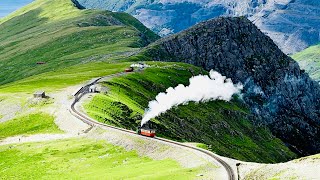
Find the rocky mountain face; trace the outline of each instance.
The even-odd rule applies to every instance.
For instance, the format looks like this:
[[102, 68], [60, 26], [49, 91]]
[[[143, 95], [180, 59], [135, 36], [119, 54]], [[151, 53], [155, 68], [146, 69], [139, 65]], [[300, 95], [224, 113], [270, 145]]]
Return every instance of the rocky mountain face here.
[[192, 26], [199, 22], [220, 16], [246, 16], [259, 27], [262, 31], [273, 39], [283, 52], [290, 54], [300, 51], [313, 44], [320, 42], [320, 0], [200, 0], [124, 0], [120, 1], [116, 0], [78, 0], [80, 4], [87, 8], [91, 8], [104, 9], [114, 11], [124, 11], [133, 15], [145, 25], [162, 36], [179, 32]]
[[247, 18], [233, 18], [219, 18], [200, 23], [193, 27], [176, 35], [171, 36], [160, 40], [154, 43], [142, 52], [155, 60], [164, 61], [173, 61], [189, 63], [209, 70], [213, 69], [230, 78], [236, 83], [240, 82], [244, 85], [243, 96], [243, 100], [250, 108], [255, 117], [254, 121], [258, 125], [262, 123], [268, 125], [275, 136], [283, 140], [290, 148], [303, 155], [313, 154], [320, 151], [320, 89], [319, 84], [309, 78], [308, 74], [301, 70], [295, 61], [283, 53], [269, 37], [265, 35], [253, 24]]

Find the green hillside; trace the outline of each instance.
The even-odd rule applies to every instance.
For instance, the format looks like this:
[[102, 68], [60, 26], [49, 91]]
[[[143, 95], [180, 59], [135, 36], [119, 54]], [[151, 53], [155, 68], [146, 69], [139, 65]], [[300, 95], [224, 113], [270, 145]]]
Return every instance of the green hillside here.
[[54, 117], [44, 113], [32, 113], [34, 114], [30, 114], [23, 116], [21, 116], [9, 121], [2, 123], [0, 123], [0, 140], [9, 137], [19, 135], [24, 135], [41, 133], [45, 134], [52, 133], [62, 133], [54, 122]]
[[313, 79], [319, 82], [320, 82], [320, 45], [314, 45], [316, 46], [312, 46], [292, 56], [292, 58], [296, 60], [298, 62], [302, 69], [306, 70]]
[[[248, 118], [250, 115], [247, 109], [240, 103], [234, 100], [233, 102], [216, 101], [205, 103], [191, 103], [187, 105], [183, 105], [173, 109], [153, 120], [159, 137], [160, 136], [184, 142], [197, 142], [209, 145], [213, 151], [221, 155], [247, 161], [266, 162], [279, 162], [294, 158], [295, 156], [280, 140], [273, 137], [267, 128], [254, 125]], [[153, 99], [160, 92], [164, 92], [166, 88], [180, 84], [188, 84], [188, 79], [193, 75], [199, 74], [202, 70], [192, 66], [183, 64], [163, 63], [160, 66], [156, 65], [141, 72], [136, 73], [121, 77], [115, 78], [102, 84], [108, 87], [110, 91], [106, 94], [98, 94], [89, 102], [84, 106], [90, 116], [102, 122], [109, 124], [134, 130], [140, 123], [144, 110], [148, 106], [148, 102]]]
[[[133, 17], [124, 13], [114, 13], [106, 11], [88, 10], [80, 10], [69, 0], [55, 0], [51, 1], [37, 0], [31, 4], [0, 20], [0, 84], [4, 84], [49, 71], [54, 71], [79, 64], [84, 64], [100, 62], [114, 62], [120, 59], [118, 57], [128, 56], [141, 47], [157, 39], [159, 37], [149, 30]], [[41, 65], [36, 63], [46, 63]]]
[[[78, 85], [90, 79], [123, 71], [127, 67], [134, 61], [144, 61], [146, 57], [142, 56], [132, 56], [143, 47], [159, 38], [133, 17], [124, 13], [113, 13], [108, 11], [88, 10], [80, 10], [69, 0], [36, 0], [31, 4], [0, 20], [0, 95], [9, 99], [13, 97], [25, 102], [35, 90], [41, 89], [47, 92], [59, 90], [72, 85]], [[243, 160], [261, 162], [281, 162], [296, 157], [281, 141], [273, 137], [267, 128], [254, 125], [250, 120], [248, 109], [235, 99], [231, 102], [218, 101], [206, 103], [183, 105], [173, 109], [153, 120], [160, 136], [184, 142], [194, 142], [206, 144], [213, 151], [219, 154]], [[167, 88], [181, 83], [186, 84], [191, 76], [206, 72], [201, 69], [190, 65], [175, 63], [149, 63], [154, 66], [141, 72], [115, 78], [102, 84], [109, 87], [109, 94], [97, 94], [92, 101], [85, 105], [89, 115], [100, 121], [117, 126], [135, 130], [149, 101]], [[48, 132], [59, 132], [53, 122], [53, 118], [47, 118], [51, 122], [41, 121], [45, 118], [35, 116], [30, 118], [15, 118], [1, 125], [9, 132], [1, 137], [6, 137], [15, 135]], [[20, 150], [39, 158], [39, 162], [32, 164], [34, 169], [38, 168], [40, 162], [46, 158], [52, 160], [48, 153], [55, 154], [44, 149], [40, 154], [33, 154], [32, 150], [37, 144], [28, 144], [29, 149], [21, 144], [19, 151], [12, 151], [3, 146], [0, 152], [7, 154], [6, 163], [12, 164], [14, 159], [21, 155]], [[8, 176], [20, 172], [27, 177], [37, 170], [26, 172], [13, 165], [11, 170], [6, 172]], [[84, 141], [80, 141], [77, 148], [60, 154], [67, 157], [75, 151], [81, 156], [81, 144], [87, 145]], [[98, 161], [92, 168], [98, 172], [103, 171]], [[66, 145], [53, 142], [47, 148], [53, 148]], [[61, 159], [52, 164], [59, 164], [62, 160], [69, 167], [69, 160]], [[164, 174], [171, 176], [170, 172], [165, 172], [167, 167], [163, 167]], [[176, 166], [178, 173], [186, 173], [177, 166]], [[73, 171], [79, 172], [81, 168], [77, 167]], [[27, 120], [35, 120], [35, 125]], [[66, 178], [76, 174], [66, 174]], [[24, 166], [31, 165], [24, 161]], [[31, 157], [24, 155], [25, 160]], [[41, 166], [45, 172], [47, 167]], [[42, 123], [41, 129], [36, 128]], [[132, 177], [138, 172], [132, 172]], [[38, 108], [44, 110], [43, 106]]]
[[[198, 172], [199, 168], [191, 168], [187, 169], [182, 167], [176, 162], [170, 159], [162, 160], [153, 160], [149, 158], [140, 156], [134, 151], [127, 151], [120, 147], [114, 146], [103, 141], [99, 141], [86, 139], [69, 139], [64, 140], [16, 145], [12, 145], [0, 146], [0, 179], [10, 179], [14, 180], [21, 179], [105, 179], [166, 179], [171, 178], [184, 180], [185, 179], [194, 179]], [[157, 169], [156, 173], [153, 169]]]

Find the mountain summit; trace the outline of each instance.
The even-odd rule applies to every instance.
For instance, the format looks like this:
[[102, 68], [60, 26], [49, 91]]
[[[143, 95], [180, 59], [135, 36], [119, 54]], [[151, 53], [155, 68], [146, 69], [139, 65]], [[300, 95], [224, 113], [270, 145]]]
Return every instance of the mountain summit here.
[[292, 148], [301, 154], [311, 154], [319, 152], [320, 144], [320, 89], [319, 84], [312, 80], [299, 66], [294, 60], [284, 54], [269, 37], [265, 35], [253, 24], [247, 18], [219, 18], [200, 23], [189, 29], [178, 34], [160, 40], [152, 44], [143, 52], [148, 56], [160, 61], [175, 61], [188, 63], [205, 68], [207, 70], [213, 69], [230, 78], [236, 83], [241, 82], [244, 86], [243, 99], [250, 107], [252, 113], [257, 117], [255, 120], [257, 124], [262, 123], [269, 125], [274, 134]]
[[221, 16], [246, 16], [259, 27], [262, 31], [273, 39], [276, 43], [285, 53], [290, 54], [300, 51], [313, 44], [320, 42], [319, 34], [320, 24], [320, 1], [316, 0], [204, 0], [200, 1], [192, 0], [125, 0], [121, 1], [115, 0], [79, 0], [80, 4], [87, 8], [104, 9], [114, 11], [124, 11], [133, 15], [149, 28], [163, 36], [170, 34], [179, 32], [199, 22]]

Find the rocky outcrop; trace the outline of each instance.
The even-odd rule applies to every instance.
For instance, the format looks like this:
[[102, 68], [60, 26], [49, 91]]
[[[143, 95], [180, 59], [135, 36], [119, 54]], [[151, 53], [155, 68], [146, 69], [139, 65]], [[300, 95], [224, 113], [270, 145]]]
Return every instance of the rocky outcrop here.
[[200, 0], [152, 0], [154, 1], [146, 0], [78, 0], [80, 4], [87, 8], [100, 9], [104, 9], [112, 11], [124, 11], [133, 15], [145, 25], [149, 28], [163, 36], [179, 32], [192, 26], [199, 22], [221, 16], [246, 16], [260, 28], [265, 33], [272, 38], [281, 49], [286, 53], [291, 54], [302, 50], [313, 44], [320, 42], [320, 1], [318, 0]]
[[163, 39], [156, 42], [143, 51], [145, 55], [153, 57], [154, 60], [165, 61], [173, 61], [189, 63], [209, 70], [213, 69], [230, 78], [235, 82], [240, 82], [244, 85], [243, 96], [244, 102], [249, 105], [253, 114], [257, 117], [255, 121], [258, 126], [261, 123], [267, 124], [275, 135], [282, 140], [292, 149], [304, 155], [320, 152], [320, 89], [319, 84], [309, 78], [309, 77], [299, 66], [296, 62], [282, 52], [270, 38], [262, 33], [259, 29], [246, 18], [218, 18], [201, 23], [189, 29], [178, 34]]

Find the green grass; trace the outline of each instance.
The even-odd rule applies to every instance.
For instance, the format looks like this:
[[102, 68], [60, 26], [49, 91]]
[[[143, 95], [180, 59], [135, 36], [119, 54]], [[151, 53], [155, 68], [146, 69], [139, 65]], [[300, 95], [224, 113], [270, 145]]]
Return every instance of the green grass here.
[[315, 155], [311, 157], [313, 158], [318, 159], [320, 159], [320, 154]]
[[[88, 73], [95, 70], [94, 65], [98, 65], [102, 62], [109, 62], [113, 63], [153, 41], [159, 38], [130, 15], [123, 13], [114, 13], [106, 11], [90, 10], [80, 10], [75, 7], [70, 0], [55, 0], [49, 1], [41, 0], [37, 0], [29, 5], [1, 20], [0, 25], [0, 84], [5, 84], [43, 73], [55, 71], [68, 71], [70, 66], [85, 64]], [[37, 62], [44, 62], [47, 64], [37, 65]]]
[[104, 62], [98, 62], [94, 63], [91, 63], [79, 65], [72, 66], [67, 69], [63, 69], [49, 72], [27, 78], [4, 85], [0, 86], [0, 93], [19, 93], [23, 92], [32, 93], [37, 90], [41, 89], [47, 91], [55, 91], [69, 86], [76, 85], [85, 81], [102, 76], [113, 74], [120, 72], [124, 72], [122, 71], [132, 63], [113, 63], [115, 64]]
[[197, 143], [196, 146], [196, 147], [201, 148], [207, 150], [209, 150], [209, 146], [205, 144], [201, 143]]
[[308, 74], [314, 79], [319, 82], [320, 80], [320, 45], [314, 45], [316, 46], [312, 46], [292, 56], [292, 58], [298, 62], [302, 69], [305, 69]]
[[[240, 102], [234, 100], [231, 102], [215, 101], [206, 103], [191, 103], [174, 108], [163, 114], [152, 121], [157, 130], [157, 135], [167, 138], [177, 140], [183, 142], [196, 142], [206, 144], [211, 146], [212, 151], [225, 156], [235, 158], [241, 160], [261, 162], [279, 162], [288, 160], [297, 157], [278, 139], [274, 138], [268, 128], [255, 125], [247, 118], [250, 117], [249, 110], [244, 107]], [[176, 63], [160, 63], [161, 67], [155, 66], [144, 71], [113, 79], [102, 84], [108, 87], [110, 91], [106, 94], [98, 94], [89, 102], [85, 104], [85, 108], [90, 116], [99, 121], [105, 123], [134, 130], [140, 123], [144, 110], [148, 106], [148, 102], [153, 99], [160, 92], [164, 92], [168, 87], [177, 85], [181, 83], [187, 85], [189, 77], [200, 73], [201, 69], [188, 65]]]
[[134, 151], [126, 151], [122, 148], [114, 146], [103, 141], [97, 141], [86, 139], [71, 139], [37, 143], [28, 143], [30, 144], [0, 146], [0, 177], [4, 179], [194, 179], [199, 169], [184, 169], [176, 162], [170, 159], [162, 160], [155, 160], [145, 157], [141, 157]]
[[58, 129], [57, 125], [54, 122], [54, 118], [51, 116], [47, 114], [43, 113], [34, 113], [36, 114], [31, 114], [23, 116], [18, 117], [0, 124], [0, 140], [9, 137], [19, 135], [26, 135], [44, 133], [62, 133], [62, 131]]

